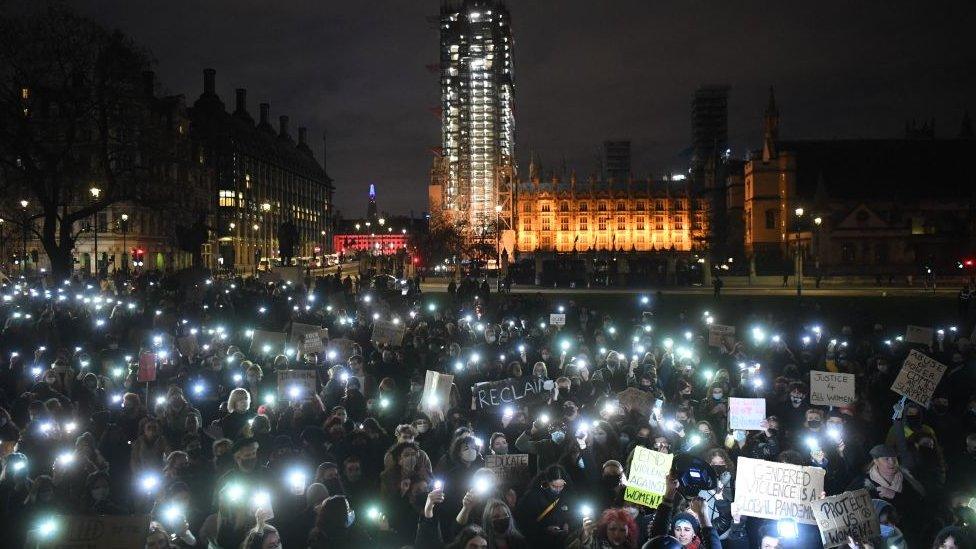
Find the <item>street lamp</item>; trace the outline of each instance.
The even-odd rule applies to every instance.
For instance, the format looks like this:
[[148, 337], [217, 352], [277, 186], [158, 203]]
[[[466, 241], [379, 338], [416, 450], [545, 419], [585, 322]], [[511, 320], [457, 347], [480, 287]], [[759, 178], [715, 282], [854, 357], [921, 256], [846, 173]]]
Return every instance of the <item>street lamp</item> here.
[[26, 275], [27, 249], [27, 243], [28, 223], [29, 221], [27, 212], [26, 210], [30, 203], [26, 200], [21, 200], [20, 204], [24, 212], [24, 220], [22, 226], [22, 253], [21, 260], [22, 274]]
[[126, 240], [128, 222], [129, 218], [128, 214], [124, 213], [120, 217], [121, 220], [119, 224], [123, 239], [123, 273], [128, 274], [129, 257]]
[[820, 239], [820, 229], [823, 221], [822, 217], [818, 216], [813, 219], [815, 226], [815, 231], [814, 236], [816, 240], [814, 241], [813, 245], [815, 265], [815, 275], [818, 289], [819, 287], [820, 278], [819, 249], [821, 244]]
[[[93, 234], [94, 267], [94, 273], [97, 279], [100, 272], [99, 268], [98, 249], [98, 237], [97, 214], [97, 209], [92, 214], [93, 218], [93, 222], [92, 226]], [[93, 186], [89, 189], [93, 199], [97, 201], [101, 193], [101, 189]]]
[[385, 223], [385, 218], [379, 218], [378, 221], [379, 225], [383, 226]]
[[802, 263], [800, 245], [800, 221], [804, 213], [804, 209], [801, 207], [797, 207], [794, 212], [796, 216], [795, 225], [796, 253], [795, 258], [796, 290], [797, 297], [802, 296]]
[[263, 202], [260, 207], [261, 211], [266, 215], [264, 220], [266, 225], [264, 233], [265, 253], [269, 262], [269, 268], [271, 265], [271, 257], [270, 240], [271, 224], [268, 215], [271, 210], [271, 204], [268, 202]]

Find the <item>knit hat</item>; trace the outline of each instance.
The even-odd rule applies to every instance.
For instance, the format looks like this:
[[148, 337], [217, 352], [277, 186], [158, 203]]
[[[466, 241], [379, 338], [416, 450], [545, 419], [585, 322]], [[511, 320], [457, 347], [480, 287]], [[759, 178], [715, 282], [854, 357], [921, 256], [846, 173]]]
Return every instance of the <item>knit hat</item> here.
[[699, 536], [701, 527], [698, 519], [692, 514], [688, 512], [682, 512], [675, 515], [672, 521], [671, 526], [672, 532], [678, 524], [682, 522], [687, 522], [692, 528], [696, 536]]

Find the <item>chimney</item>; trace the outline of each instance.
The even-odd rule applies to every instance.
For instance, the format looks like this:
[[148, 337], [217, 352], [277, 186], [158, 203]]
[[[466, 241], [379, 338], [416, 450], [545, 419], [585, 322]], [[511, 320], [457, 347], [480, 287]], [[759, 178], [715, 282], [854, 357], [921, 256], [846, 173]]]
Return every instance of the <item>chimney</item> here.
[[154, 97], [155, 85], [155, 75], [153, 71], [143, 71], [142, 75], [143, 79], [143, 86], [145, 95], [149, 97]]
[[303, 127], [298, 127], [298, 145], [303, 146], [307, 146], [306, 140], [307, 138], [307, 128]]
[[288, 129], [288, 125], [289, 117], [285, 115], [281, 115], [279, 118], [279, 136], [283, 138], [289, 138]]
[[204, 95], [215, 95], [215, 76], [216, 72], [213, 68], [209, 68], [204, 70]]
[[246, 89], [238, 88], [236, 91], [236, 99], [235, 114], [247, 114], [246, 95]]
[[270, 103], [260, 103], [259, 107], [260, 109], [260, 118], [259, 123], [264, 126], [270, 125], [269, 124]]

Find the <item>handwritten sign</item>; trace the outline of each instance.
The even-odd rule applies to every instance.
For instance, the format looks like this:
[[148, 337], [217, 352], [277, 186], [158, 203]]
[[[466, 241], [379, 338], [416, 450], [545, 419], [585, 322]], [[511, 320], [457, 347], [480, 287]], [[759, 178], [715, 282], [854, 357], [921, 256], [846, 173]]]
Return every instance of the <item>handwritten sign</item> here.
[[734, 340], [735, 332], [735, 326], [713, 324], [708, 326], [708, 345], [712, 347], [721, 347], [723, 343], [727, 343], [731, 344]]
[[776, 519], [794, 519], [800, 523], [816, 525], [810, 503], [817, 499], [823, 490], [825, 472], [822, 468], [795, 465], [791, 464], [739, 457], [737, 461], [737, 473], [735, 482], [736, 508], [740, 514], [759, 518]]
[[428, 369], [425, 376], [425, 382], [418, 409], [426, 414], [433, 419], [435, 411], [445, 414], [446, 410], [450, 408], [450, 395], [454, 377], [453, 375], [439, 373]]
[[848, 536], [859, 541], [866, 541], [881, 535], [879, 520], [870, 495], [864, 488], [851, 492], [845, 492], [841, 494], [814, 501], [812, 507], [820, 532], [823, 544], [826, 549], [847, 545]]
[[266, 355], [277, 354], [283, 352], [287, 339], [285, 332], [258, 330], [254, 330], [249, 351], [250, 354], [262, 354]]
[[524, 487], [527, 483], [529, 479], [529, 458], [528, 454], [509, 454], [505, 455], [485, 455], [485, 467], [494, 471], [498, 481], [506, 487], [519, 489]]
[[155, 353], [144, 351], [139, 355], [139, 366], [137, 376], [137, 381], [140, 383], [146, 383], [156, 381], [156, 357]]
[[315, 331], [316, 332], [309, 332], [304, 334], [304, 338], [301, 345], [302, 352], [307, 353], [321, 353], [326, 350], [319, 332]]
[[828, 372], [812, 370], [810, 374], [810, 403], [814, 405], [820, 405], [844, 407], [852, 405], [856, 399], [855, 392], [855, 375], [836, 372]]
[[501, 381], [477, 383], [472, 388], [472, 393], [475, 397], [476, 406], [480, 410], [516, 403], [528, 398], [532, 398], [549, 393], [544, 387], [544, 380], [538, 378], [527, 377], [523, 378], [509, 378]]
[[731, 397], [729, 400], [729, 429], [736, 430], [762, 430], [761, 423], [766, 419], [766, 402], [765, 398], [741, 398]]
[[550, 315], [549, 324], [556, 326], [564, 326], [566, 323], [566, 315], [563, 313], [554, 313]]
[[54, 519], [60, 524], [62, 530], [54, 544], [59, 548], [70, 549], [125, 549], [144, 546], [150, 518], [146, 515], [118, 516], [74, 515], [76, 516], [59, 516]]
[[371, 340], [378, 345], [388, 345], [396, 347], [401, 345], [405, 332], [405, 324], [388, 321], [378, 319], [373, 321], [373, 330]]
[[305, 334], [318, 331], [322, 328], [318, 325], [294, 322], [293, 321], [290, 332], [292, 341], [296, 343], [301, 343]]
[[891, 388], [891, 390], [927, 408], [933, 393], [946, 370], [946, 366], [920, 352], [913, 349], [905, 360], [901, 369]]
[[929, 327], [924, 327], [912, 325], [908, 325], [906, 329], [905, 342], [910, 343], [914, 343], [928, 346], [932, 344], [933, 340], [934, 330]]
[[313, 370], [277, 370], [277, 390], [279, 399], [289, 401], [307, 400], [313, 398], [317, 391], [317, 385], [316, 372]]
[[636, 446], [632, 457], [627, 484], [624, 495], [625, 501], [642, 505], [651, 508], [657, 508], [662, 501], [667, 488], [666, 483], [666, 477], [670, 471], [674, 455], [660, 453], [640, 446]]

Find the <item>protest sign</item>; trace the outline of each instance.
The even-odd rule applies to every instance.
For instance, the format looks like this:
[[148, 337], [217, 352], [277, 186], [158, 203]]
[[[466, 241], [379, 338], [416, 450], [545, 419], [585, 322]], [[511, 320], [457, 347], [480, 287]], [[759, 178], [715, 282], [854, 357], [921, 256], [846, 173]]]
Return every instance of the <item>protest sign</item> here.
[[293, 322], [292, 324], [290, 333], [292, 342], [299, 344], [303, 341], [305, 333], [316, 332], [322, 328], [318, 325], [308, 324], [303, 323]]
[[848, 536], [857, 541], [866, 541], [881, 535], [879, 520], [870, 495], [864, 488], [851, 492], [845, 492], [841, 494], [814, 501], [811, 506], [819, 528], [823, 544], [826, 549], [847, 545]]
[[934, 332], [932, 328], [912, 325], [908, 325], [906, 329], [906, 333], [904, 338], [905, 342], [910, 343], [922, 344], [927, 346], [932, 344]]
[[632, 409], [638, 411], [641, 416], [648, 416], [654, 401], [654, 394], [648, 391], [644, 391], [634, 387], [630, 387], [617, 394], [618, 401], [625, 412], [629, 413]]
[[137, 376], [137, 381], [140, 383], [146, 383], [156, 381], [156, 353], [145, 351], [139, 354], [139, 366]]
[[771, 519], [794, 519], [799, 523], [816, 525], [811, 503], [819, 497], [824, 488], [825, 469], [740, 457], [737, 461], [737, 471], [735, 483], [736, 506], [739, 513], [746, 516]]
[[[331, 339], [326, 346], [326, 353], [330, 363], [339, 363], [347, 361], [353, 354], [356, 348], [356, 343], [350, 339], [344, 338], [339, 338], [335, 339]], [[329, 356], [333, 353], [335, 353], [334, 357]]]
[[282, 353], [287, 340], [287, 335], [283, 332], [259, 330], [254, 330], [249, 350], [249, 354], [253, 354], [261, 353], [265, 355]]
[[734, 342], [735, 328], [734, 326], [712, 324], [708, 326], [708, 345], [712, 347], [720, 347], [726, 342], [730, 344]]
[[192, 358], [199, 350], [199, 344], [196, 335], [192, 334], [184, 336], [175, 339], [175, 346], [183, 357]]
[[651, 508], [657, 508], [662, 501], [667, 488], [666, 483], [666, 477], [670, 471], [674, 455], [661, 453], [639, 446], [635, 446], [624, 496], [625, 501], [642, 505]]
[[395, 323], [391, 321], [379, 320], [373, 320], [373, 330], [371, 340], [378, 345], [389, 345], [395, 347], [400, 346], [405, 333], [405, 325], [401, 323]]
[[507, 454], [505, 455], [489, 455], [485, 456], [485, 467], [494, 471], [496, 477], [501, 484], [506, 487], [522, 489], [529, 479], [529, 458], [528, 454]]
[[946, 366], [918, 351], [913, 349], [905, 360], [901, 369], [892, 386], [891, 390], [927, 408], [933, 393], [946, 370]]
[[317, 383], [316, 372], [313, 370], [277, 370], [277, 391], [279, 400], [294, 401], [301, 399], [310, 399], [317, 393]]
[[55, 544], [58, 548], [67, 549], [127, 549], [144, 546], [150, 518], [146, 515], [121, 516], [85, 515], [73, 515], [71, 516], [57, 516], [53, 519], [59, 522], [61, 530]]
[[766, 417], [766, 402], [765, 398], [741, 398], [731, 397], [729, 400], [729, 429], [736, 430], [762, 430], [761, 423]]
[[855, 399], [855, 375], [851, 374], [819, 371], [814, 370], [810, 372], [810, 403], [814, 405], [820, 405], [846, 407], [854, 403]]
[[425, 382], [420, 402], [418, 405], [419, 410], [427, 414], [433, 420], [433, 412], [439, 412], [444, 415], [451, 406], [450, 399], [450, 394], [454, 376], [447, 374], [442, 374], [428, 369], [425, 376]]
[[550, 315], [549, 324], [556, 326], [564, 326], [566, 322], [566, 315], [563, 313], [554, 313]]
[[318, 331], [304, 333], [304, 339], [301, 345], [301, 349], [303, 353], [321, 353], [325, 351], [325, 347]]
[[501, 381], [477, 383], [472, 388], [472, 394], [475, 398], [477, 409], [481, 410], [516, 403], [522, 404], [523, 400], [549, 394], [544, 387], [545, 380], [532, 377], [523, 378], [509, 378]]

